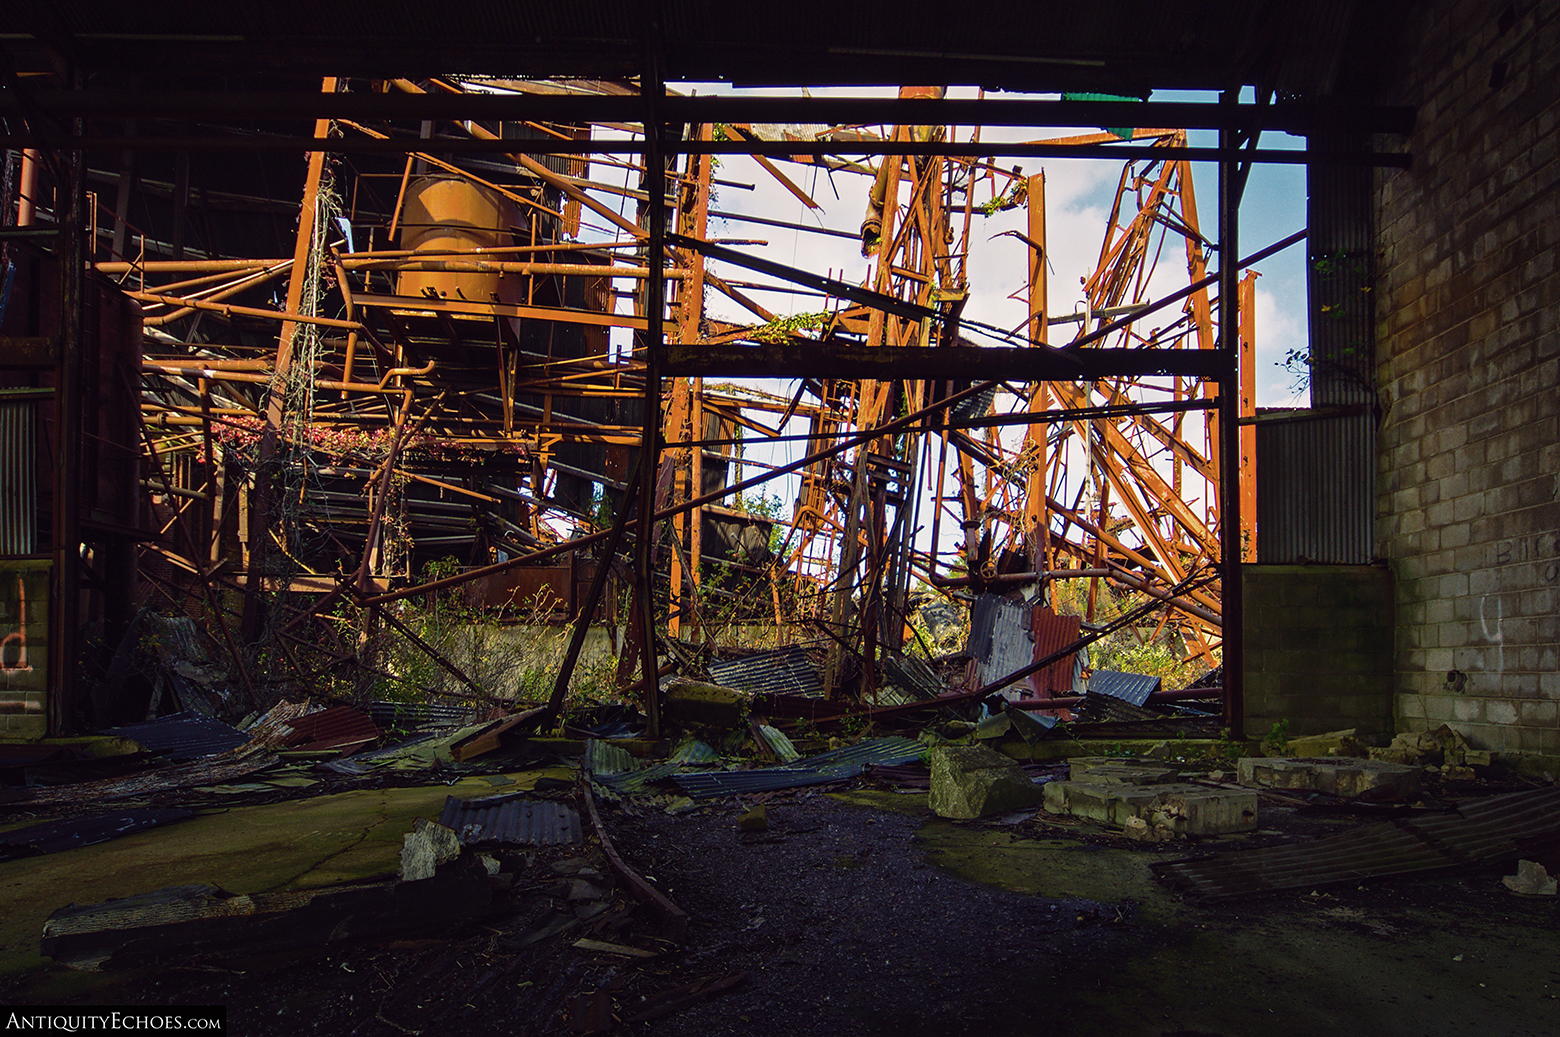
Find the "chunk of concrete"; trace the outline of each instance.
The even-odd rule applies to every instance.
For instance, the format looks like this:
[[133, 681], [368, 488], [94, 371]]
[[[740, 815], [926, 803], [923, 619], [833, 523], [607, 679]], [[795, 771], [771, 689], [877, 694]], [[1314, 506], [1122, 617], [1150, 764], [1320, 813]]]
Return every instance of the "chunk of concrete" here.
[[1217, 789], [1185, 784], [1136, 785], [1062, 781], [1052, 781], [1045, 786], [1045, 807], [1050, 813], [1066, 814], [1126, 828], [1132, 818], [1144, 821], [1144, 826], [1131, 825], [1135, 835], [1160, 828], [1173, 834], [1198, 835], [1225, 834], [1253, 830], [1257, 823], [1257, 798], [1254, 792], [1241, 789]]
[[930, 751], [931, 783], [929, 804], [934, 813], [943, 817], [965, 819], [1013, 811], [1041, 804], [1043, 797], [1042, 790], [1034, 784], [1015, 761], [983, 746], [939, 746]]
[[1555, 877], [1550, 875], [1542, 864], [1525, 859], [1518, 861], [1518, 871], [1516, 875], [1502, 877], [1502, 882], [1507, 888], [1516, 893], [1528, 895], [1556, 896], [1560, 885]]
[[753, 696], [749, 692], [702, 682], [682, 682], [666, 688], [663, 710], [668, 719], [687, 725], [724, 730], [735, 728], [745, 723]]
[[402, 881], [417, 881], [433, 877], [439, 865], [458, 858], [461, 852], [461, 841], [456, 832], [448, 827], [419, 817], [414, 823], [414, 830], [404, 836], [399, 877]]
[[1294, 789], [1319, 792], [1344, 798], [1362, 798], [1373, 801], [1411, 801], [1419, 797], [1421, 772], [1418, 767], [1385, 761], [1349, 758], [1307, 759], [1277, 758], [1243, 758], [1237, 763], [1238, 783], [1251, 787]]
[[1174, 782], [1180, 775], [1174, 767], [1105, 758], [1105, 762], [1077, 759], [1069, 761], [1069, 781], [1099, 784], [1115, 784], [1148, 785]]
[[1488, 766], [1491, 761], [1488, 751], [1473, 750], [1462, 735], [1448, 725], [1443, 724], [1433, 730], [1421, 732], [1407, 732], [1396, 735], [1389, 746], [1369, 749], [1369, 757], [1374, 760], [1412, 765]]

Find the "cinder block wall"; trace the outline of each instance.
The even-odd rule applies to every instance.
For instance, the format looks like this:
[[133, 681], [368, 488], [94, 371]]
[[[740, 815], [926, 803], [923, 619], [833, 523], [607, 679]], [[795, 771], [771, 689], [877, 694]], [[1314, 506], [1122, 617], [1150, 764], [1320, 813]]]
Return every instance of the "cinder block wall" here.
[[1499, 4], [1460, 1], [1425, 5], [1399, 47], [1382, 48], [1399, 62], [1383, 76], [1382, 102], [1412, 104], [1420, 115], [1412, 138], [1413, 169], [1377, 172], [1377, 371], [1383, 406], [1378, 505], [1380, 548], [1396, 574], [1396, 711], [1399, 730], [1421, 730], [1448, 722], [1478, 748], [1560, 754], [1560, 593], [1560, 278], [1555, 267], [1560, 224], [1560, 162], [1557, 158], [1557, 60], [1560, 56], [1560, 0]]
[[1364, 735], [1389, 735], [1393, 728], [1393, 597], [1391, 573], [1383, 566], [1282, 565], [1244, 565], [1243, 570], [1245, 667], [1244, 676], [1245, 725], [1247, 737], [1263, 737], [1278, 721], [1289, 720], [1289, 734], [1317, 734], [1355, 727]]

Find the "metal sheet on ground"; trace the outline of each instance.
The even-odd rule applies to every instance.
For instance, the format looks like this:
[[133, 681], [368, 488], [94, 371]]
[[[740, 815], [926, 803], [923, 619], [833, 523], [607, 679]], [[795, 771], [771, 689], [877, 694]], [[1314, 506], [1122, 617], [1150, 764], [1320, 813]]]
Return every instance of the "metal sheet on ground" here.
[[1455, 813], [1431, 815], [1373, 824], [1308, 843], [1253, 851], [1236, 851], [1208, 858], [1155, 864], [1151, 868], [1162, 881], [1211, 901], [1291, 890], [1304, 890], [1365, 879], [1449, 870], [1518, 857], [1526, 845], [1560, 832], [1560, 786], [1466, 802]]
[[455, 797], [447, 797], [438, 822], [459, 833], [463, 842], [470, 844], [489, 842], [510, 845], [548, 846], [576, 844], [582, 840], [581, 820], [577, 811], [565, 804], [550, 800], [515, 796], [504, 796], [465, 801]]

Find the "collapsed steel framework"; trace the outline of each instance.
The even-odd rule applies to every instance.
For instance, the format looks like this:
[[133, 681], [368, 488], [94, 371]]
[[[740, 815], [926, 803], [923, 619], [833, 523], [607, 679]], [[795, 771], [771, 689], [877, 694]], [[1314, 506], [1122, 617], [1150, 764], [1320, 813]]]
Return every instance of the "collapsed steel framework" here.
[[[1223, 656], [1227, 722], [1239, 725], [1240, 626], [1239, 559], [1253, 548], [1251, 444], [1251, 284], [1239, 271], [1297, 237], [1236, 260], [1238, 197], [1250, 161], [1296, 157], [1255, 150], [1263, 126], [1305, 130], [1316, 116], [1261, 106], [946, 100], [941, 88], [901, 87], [898, 99], [681, 97], [647, 74], [638, 85], [462, 80], [325, 80], [320, 95], [251, 99], [258, 115], [316, 115], [313, 137], [86, 138], [79, 120], [72, 150], [294, 148], [309, 155], [292, 256], [190, 256], [135, 231], [120, 203], [84, 257], [144, 308], [143, 484], [161, 529], [143, 548], [143, 574], [174, 603], [199, 594], [242, 671], [261, 642], [306, 674], [295, 654], [329, 636], [344, 660], [354, 647], [327, 625], [303, 636], [331, 602], [351, 599], [416, 641], [391, 603], [591, 554], [596, 563], [567, 577], [577, 629], [550, 707], [558, 708], [583, 636], [615, 566], [633, 588], [634, 637], [619, 674], [626, 686], [637, 658], [652, 730], [657, 726], [658, 629], [686, 642], [705, 636], [703, 560], [718, 558], [770, 595], [778, 623], [799, 622], [830, 645], [824, 683], [831, 697], [871, 697], [880, 653], [901, 647], [913, 586], [980, 593], [1079, 577], [1112, 583], [1152, 601], [1198, 656]], [[872, 179], [860, 233], [865, 277], [826, 276], [759, 258], [710, 233], [716, 155], [747, 154], [794, 196], [817, 205], [781, 166], [793, 162]], [[1118, 157], [1127, 161], [1081, 313], [1047, 314], [1044, 178], [1001, 170], [993, 157]], [[966, 317], [974, 214], [1017, 205], [1027, 209], [1027, 320], [997, 329]], [[793, 472], [799, 480], [778, 555], [743, 532], [768, 525], [721, 502]], [[1189, 148], [1184, 129], [1111, 131], [1020, 143], [982, 143], [980, 126], [1128, 126], [1144, 118], [1221, 132], [1217, 149]], [[803, 457], [746, 478], [740, 429], [781, 440], [792, 419], [806, 424]], [[1203, 235], [1189, 170], [1195, 157], [1219, 161], [1218, 243]], [[235, 116], [244, 98], [142, 97], [141, 114]], [[770, 310], [756, 297], [777, 284], [808, 289], [823, 300], [804, 322]], [[115, 100], [76, 91], [37, 101], [90, 117], [116, 114]], [[465, 549], [464, 571], [419, 581], [415, 559]], [[788, 396], [712, 383], [728, 377], [796, 380]], [[1167, 260], [1186, 272], [1178, 290], [1152, 299], [1149, 278]], [[706, 312], [707, 290], [731, 300], [749, 319], [719, 321]], [[83, 186], [79, 160], [61, 184], [61, 197]], [[189, 185], [169, 191], [177, 227]], [[943, 545], [944, 525], [960, 529], [952, 558]], [[631, 534], [631, 565], [615, 563]], [[592, 172], [620, 170], [621, 186]]]

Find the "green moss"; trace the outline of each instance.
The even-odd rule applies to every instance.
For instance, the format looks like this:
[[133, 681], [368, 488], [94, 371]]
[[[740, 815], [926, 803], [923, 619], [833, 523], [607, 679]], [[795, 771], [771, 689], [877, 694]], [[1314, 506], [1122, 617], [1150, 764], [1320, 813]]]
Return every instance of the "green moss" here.
[[[180, 884], [210, 883], [240, 894], [288, 888], [308, 888], [393, 875], [398, 869], [402, 838], [418, 817], [437, 818], [448, 795], [466, 799], [493, 794], [495, 788], [482, 778], [464, 778], [455, 784], [357, 791], [272, 804], [221, 810], [95, 846], [0, 864], [0, 974], [5, 975], [46, 964], [38, 949], [44, 921], [56, 909], [71, 903], [91, 904]], [[503, 791], [527, 790], [541, 777], [573, 778], [570, 768], [547, 768], [515, 774]]]
[[1138, 920], [1152, 924], [1165, 924], [1173, 920], [1180, 909], [1177, 900], [1154, 880], [1148, 870], [1149, 854], [1100, 847], [1065, 838], [1033, 839], [1006, 832], [936, 820], [925, 824], [918, 834], [930, 863], [963, 878], [1015, 892], [1052, 898], [1081, 898], [1115, 905], [1131, 900], [1138, 904]]

